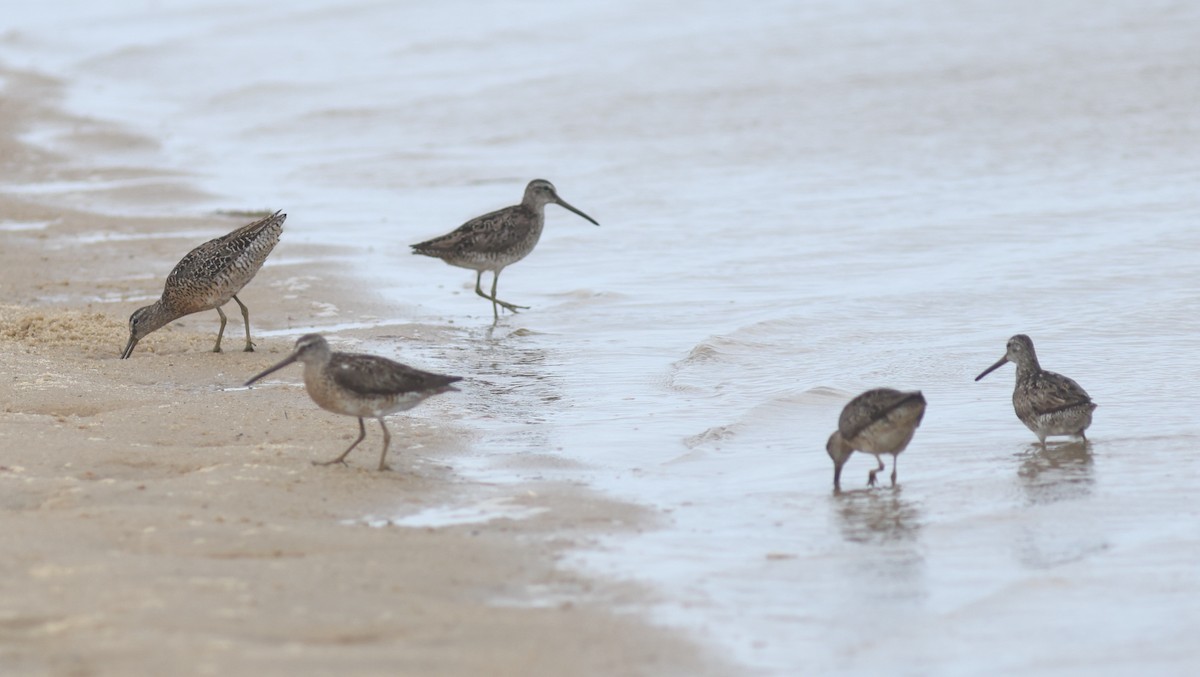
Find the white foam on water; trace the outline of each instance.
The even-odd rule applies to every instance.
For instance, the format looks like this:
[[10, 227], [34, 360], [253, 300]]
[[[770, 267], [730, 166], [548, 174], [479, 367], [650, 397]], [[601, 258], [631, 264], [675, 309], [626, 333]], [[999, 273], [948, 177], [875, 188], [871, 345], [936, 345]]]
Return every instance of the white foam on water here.
[[13, 232], [39, 231], [44, 230], [54, 222], [50, 221], [19, 221], [5, 220], [0, 222], [0, 231]]
[[531, 518], [548, 511], [548, 508], [536, 506], [525, 506], [513, 503], [513, 497], [495, 497], [469, 504], [457, 505], [446, 505], [423, 509], [415, 513], [392, 517], [369, 516], [360, 521], [353, 521], [347, 523], [363, 523], [375, 527], [439, 528], [475, 524], [484, 524], [500, 519], [519, 520]]

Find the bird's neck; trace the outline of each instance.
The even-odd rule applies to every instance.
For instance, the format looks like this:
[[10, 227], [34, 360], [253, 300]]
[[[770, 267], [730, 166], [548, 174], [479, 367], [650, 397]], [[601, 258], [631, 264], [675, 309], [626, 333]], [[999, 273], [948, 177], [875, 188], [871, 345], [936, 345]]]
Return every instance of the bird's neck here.
[[143, 336], [152, 332], [179, 318], [182, 314], [174, 312], [160, 299], [150, 306], [148, 311], [141, 318], [139, 322], [139, 331]]
[[522, 202], [522, 206], [536, 215], [540, 215], [544, 214], [544, 209], [547, 203], [545, 201], [538, 199], [533, 199], [531, 200], [526, 200]]
[[1042, 371], [1039, 363], [1035, 356], [1033, 358], [1021, 362], [1016, 365], [1017, 379], [1023, 379], [1031, 377]]
[[321, 379], [333, 356], [332, 354], [328, 354], [307, 355], [301, 361], [306, 384], [318, 382]]

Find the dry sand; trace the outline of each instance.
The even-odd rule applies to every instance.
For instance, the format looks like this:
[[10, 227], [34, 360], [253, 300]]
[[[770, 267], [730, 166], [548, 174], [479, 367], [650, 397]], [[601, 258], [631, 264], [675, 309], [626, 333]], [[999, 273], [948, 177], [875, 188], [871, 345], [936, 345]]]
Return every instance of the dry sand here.
[[[554, 565], [561, 552], [603, 533], [653, 524], [639, 510], [563, 486], [488, 486], [459, 479], [443, 461], [469, 448], [472, 432], [457, 424], [452, 394], [423, 405], [437, 416], [392, 418], [394, 472], [376, 473], [377, 427], [344, 467], [315, 467], [309, 462], [333, 456], [355, 437], [355, 421], [318, 410], [297, 385], [239, 389], [239, 383], [289, 352], [291, 339], [257, 339], [258, 352], [241, 353], [242, 322], [232, 305], [223, 355], [210, 352], [218, 321], [215, 312], [190, 316], [144, 339], [128, 362], [119, 360], [129, 312], [157, 296], [170, 266], [199, 241], [197, 230], [217, 236], [249, 218], [205, 214], [193, 220], [116, 218], [37, 203], [21, 194], [21, 183], [144, 175], [144, 188], [125, 189], [122, 198], [147, 204], [190, 197], [186, 180], [132, 168], [94, 168], [21, 144], [17, 137], [33, 119], [65, 119], [55, 106], [60, 84], [34, 74], [9, 71], [0, 112], [0, 223], [49, 222], [44, 229], [0, 231], [0, 529], [0, 673], [7, 675], [270, 674], [495, 675], [725, 674], [728, 669], [682, 638], [612, 609], [647, 600], [647, 590], [587, 580]], [[324, 302], [363, 311], [371, 304], [318, 260], [339, 253], [293, 246], [286, 233], [271, 262], [242, 294], [257, 331], [309, 322]], [[364, 515], [410, 513], [464, 499], [500, 499], [547, 510], [532, 518], [432, 529], [355, 525]], [[152, 142], [86, 119], [76, 121], [90, 148]], [[298, 385], [298, 368], [279, 377]], [[421, 341], [436, 335], [437, 328], [425, 326]]]

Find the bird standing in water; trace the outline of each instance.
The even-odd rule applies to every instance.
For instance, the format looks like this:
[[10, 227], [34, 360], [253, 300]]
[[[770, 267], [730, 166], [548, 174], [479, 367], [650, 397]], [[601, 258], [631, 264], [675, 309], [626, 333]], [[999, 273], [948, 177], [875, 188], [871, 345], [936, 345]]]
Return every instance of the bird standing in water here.
[[1077, 435], [1086, 441], [1085, 431], [1092, 423], [1092, 413], [1097, 406], [1079, 384], [1067, 377], [1041, 368], [1031, 340], [1026, 334], [1012, 336], [1007, 343], [1005, 356], [975, 378], [977, 382], [1007, 362], [1016, 364], [1016, 380], [1012, 399], [1016, 416], [1036, 435], [1044, 447], [1047, 436], [1066, 435]]
[[839, 419], [838, 428], [828, 439], [826, 449], [834, 464], [834, 490], [840, 490], [840, 475], [846, 460], [855, 450], [875, 455], [879, 467], [868, 472], [868, 486], [875, 486], [877, 472], [886, 469], [880, 454], [893, 454], [892, 487], [896, 485], [898, 455], [907, 447], [922, 419], [927, 404], [921, 391], [905, 392], [887, 388], [879, 388], [864, 392], [845, 405]]
[[[499, 306], [513, 312], [528, 308], [497, 299], [498, 276], [504, 268], [526, 257], [536, 246], [544, 226], [544, 208], [546, 204], [557, 204], [598, 226], [596, 221], [560, 198], [550, 181], [535, 179], [528, 184], [521, 203], [472, 219], [448, 234], [412, 245], [413, 253], [441, 259], [450, 265], [475, 270], [477, 274], [475, 293], [492, 302], [495, 321], [499, 319]], [[491, 295], [485, 294], [481, 287], [481, 279], [484, 271], [493, 271]]]
[[227, 319], [221, 307], [231, 299], [237, 302], [244, 320], [246, 336], [245, 352], [253, 352], [248, 309], [236, 295], [253, 279], [279, 240], [286, 214], [276, 213], [198, 246], [181, 259], [168, 276], [160, 299], [153, 304], [134, 311], [129, 320], [130, 336], [120, 359], [129, 358], [138, 342], [148, 334], [183, 316], [216, 308], [221, 322], [213, 352], [221, 352], [221, 342]]
[[345, 458], [365, 437], [364, 417], [371, 417], [379, 421], [385, 437], [379, 463], [379, 471], [388, 469], [386, 459], [390, 442], [390, 434], [384, 420], [387, 415], [412, 408], [433, 395], [458, 390], [451, 385], [463, 378], [427, 372], [375, 355], [331, 351], [327, 342], [320, 334], [308, 334], [298, 338], [292, 355], [248, 380], [245, 385], [249, 386], [268, 375], [295, 362], [303, 363], [305, 387], [312, 400], [323, 409], [339, 414], [358, 417], [360, 432], [358, 438], [338, 457], [328, 462], [314, 463], [320, 465], [343, 463]]

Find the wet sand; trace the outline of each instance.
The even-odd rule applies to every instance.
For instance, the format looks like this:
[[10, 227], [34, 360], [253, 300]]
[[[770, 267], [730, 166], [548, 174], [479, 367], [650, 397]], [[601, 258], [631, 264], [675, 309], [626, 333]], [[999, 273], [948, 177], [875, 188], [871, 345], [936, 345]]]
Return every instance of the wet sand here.
[[[236, 307], [230, 312], [223, 355], [210, 352], [219, 320], [214, 312], [190, 316], [144, 339], [128, 362], [119, 360], [129, 312], [157, 296], [168, 271], [193, 246], [248, 221], [246, 216], [200, 215], [193, 219], [120, 218], [42, 204], [23, 197], [17, 183], [102, 180], [105, 176], [146, 177], [126, 199], [143, 204], [189, 199], [186, 177], [157, 176], [136, 167], [96, 169], [26, 146], [15, 138], [33, 119], [63, 119], [54, 105], [60, 84], [34, 74], [4, 71], [7, 84], [0, 106], [0, 214], [5, 228], [0, 233], [0, 522], [6, 554], [0, 561], [0, 672], [6, 675], [254, 674], [492, 674], [729, 674], [719, 661], [676, 635], [611, 610], [648, 600], [646, 589], [588, 580], [555, 566], [565, 550], [595, 538], [654, 525], [643, 511], [555, 483], [491, 486], [457, 478], [444, 461], [470, 448], [473, 431], [459, 424], [455, 394], [440, 396], [410, 414], [391, 418], [393, 473], [373, 471], [381, 439], [375, 426], [345, 467], [315, 467], [310, 462], [335, 456], [356, 435], [354, 420], [321, 411], [304, 394], [296, 367], [249, 391], [238, 384], [288, 353], [292, 339], [256, 337], [257, 352], [241, 352], [243, 329]], [[338, 251], [291, 242], [285, 237], [266, 266], [243, 293], [255, 332], [308, 325], [332, 306], [356, 314], [383, 312], [383, 304], [336, 275]], [[466, 499], [532, 508], [533, 517], [437, 528], [369, 527], [362, 518], [382, 512], [402, 516]], [[81, 119], [96, 148], [154, 142]], [[438, 326], [401, 325], [389, 328], [402, 356], [404, 340], [437, 341]], [[417, 365], [454, 374], [453, 363]], [[231, 205], [231, 209], [258, 209], [288, 205]]]

